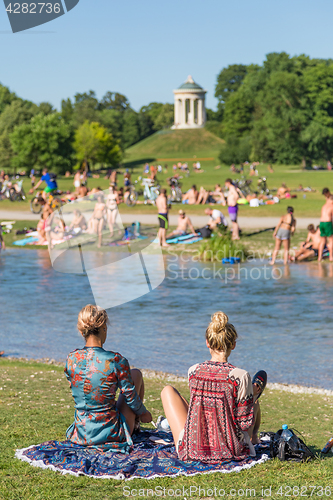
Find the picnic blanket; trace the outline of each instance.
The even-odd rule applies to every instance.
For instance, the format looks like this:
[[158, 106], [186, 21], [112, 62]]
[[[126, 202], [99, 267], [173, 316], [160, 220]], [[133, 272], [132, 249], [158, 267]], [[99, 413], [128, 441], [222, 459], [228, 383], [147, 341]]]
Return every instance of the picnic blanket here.
[[[240, 461], [227, 460], [215, 465], [211, 465], [198, 462], [185, 462], [178, 459], [172, 439], [172, 435], [154, 430], [145, 430], [133, 435], [134, 446], [130, 454], [103, 452], [101, 450], [80, 446], [68, 441], [61, 442], [57, 441], [50, 441], [23, 449], [16, 450], [15, 457], [34, 466], [76, 476], [85, 475], [96, 478], [103, 478], [123, 480], [131, 480], [136, 478], [149, 479], [160, 477], [172, 477], [180, 475], [190, 476], [198, 474], [205, 474], [217, 472], [224, 473], [238, 472], [264, 462], [269, 459], [269, 449], [266, 444], [256, 445], [257, 456]], [[170, 442], [170, 444], [156, 444], [149, 440], [150, 436], [158, 437]]]

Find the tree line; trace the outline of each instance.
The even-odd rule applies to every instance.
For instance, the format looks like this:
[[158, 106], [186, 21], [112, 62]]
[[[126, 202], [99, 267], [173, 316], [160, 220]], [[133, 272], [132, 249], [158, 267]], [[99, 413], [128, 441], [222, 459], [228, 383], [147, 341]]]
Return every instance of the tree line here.
[[62, 100], [60, 113], [54, 109], [51, 104], [44, 102], [39, 105], [20, 98], [4, 86], [0, 84], [0, 169], [28, 170], [45, 166], [57, 173], [62, 174], [85, 161], [107, 167], [118, 165], [122, 160], [125, 149], [155, 132], [173, 124], [174, 114], [173, 105], [154, 102], [142, 107], [138, 113], [132, 109], [126, 96], [115, 92], [107, 92], [101, 100], [97, 99], [95, 92], [79, 93], [72, 99]]
[[[222, 69], [218, 75], [215, 92], [218, 102], [217, 111], [207, 110], [207, 120], [206, 128], [226, 140], [219, 157], [224, 164], [241, 163], [247, 160], [274, 163], [296, 164], [301, 162], [305, 168], [313, 162], [332, 161], [333, 153], [333, 59], [312, 59], [305, 55], [291, 57], [286, 52], [268, 54], [262, 65], [250, 65], [234, 64]], [[115, 92], [107, 92], [101, 100], [97, 99], [95, 92], [77, 93], [73, 99], [63, 100], [59, 112], [46, 102], [37, 105], [21, 98], [4, 86], [0, 84], [0, 168], [11, 169], [27, 169], [45, 166], [60, 174], [70, 170], [84, 161], [109, 167], [120, 163], [126, 148], [160, 130], [172, 126], [174, 119], [174, 105], [153, 102], [137, 111], [132, 109], [126, 96]]]
[[218, 100], [218, 108], [216, 112], [209, 111], [207, 127], [226, 141], [220, 155], [220, 160], [226, 164], [243, 162], [247, 160], [271, 163], [297, 164], [302, 163], [304, 167], [311, 166], [312, 162], [332, 161], [333, 152], [333, 59], [312, 59], [305, 55], [292, 57], [283, 52], [267, 54], [263, 65], [231, 65], [221, 71], [218, 76], [215, 95]]

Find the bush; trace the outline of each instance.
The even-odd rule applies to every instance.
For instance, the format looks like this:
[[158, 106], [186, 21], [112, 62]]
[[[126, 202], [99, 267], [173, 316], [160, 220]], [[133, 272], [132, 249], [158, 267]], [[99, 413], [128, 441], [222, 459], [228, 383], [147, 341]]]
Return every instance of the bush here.
[[252, 146], [252, 140], [250, 136], [244, 136], [240, 138], [233, 136], [229, 136], [226, 140], [226, 144], [222, 148], [220, 152], [219, 158], [221, 162], [227, 165], [234, 163], [242, 163], [249, 160], [251, 154]]
[[199, 249], [199, 255], [201, 260], [214, 262], [215, 261], [220, 261], [224, 258], [239, 257], [241, 261], [244, 261], [249, 254], [248, 250], [246, 248], [243, 244], [238, 241], [232, 240], [230, 234], [213, 233], [210, 239], [207, 240], [202, 243]]

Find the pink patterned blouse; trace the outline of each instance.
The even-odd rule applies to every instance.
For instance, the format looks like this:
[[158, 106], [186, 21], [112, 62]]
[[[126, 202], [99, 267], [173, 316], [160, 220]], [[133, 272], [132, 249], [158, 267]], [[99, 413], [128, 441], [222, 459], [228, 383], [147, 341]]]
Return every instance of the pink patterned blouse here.
[[244, 441], [243, 431], [247, 431], [253, 423], [253, 387], [249, 373], [226, 362], [207, 361], [193, 366], [189, 369], [189, 385], [191, 394], [188, 415], [184, 430], [177, 444], [178, 455], [181, 460], [190, 461], [199, 461], [207, 463], [217, 463], [229, 459], [236, 459], [241, 460], [249, 456], [249, 450]]

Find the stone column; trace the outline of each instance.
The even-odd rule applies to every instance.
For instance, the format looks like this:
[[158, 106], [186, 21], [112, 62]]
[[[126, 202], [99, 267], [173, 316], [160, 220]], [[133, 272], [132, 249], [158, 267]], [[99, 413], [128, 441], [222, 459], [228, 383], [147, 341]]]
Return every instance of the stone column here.
[[203, 123], [203, 102], [202, 98], [199, 98], [198, 101], [198, 124], [200, 127]]
[[204, 125], [206, 121], [206, 117], [205, 102], [205, 96], [203, 96], [202, 103], [202, 125]]
[[194, 100], [192, 97], [190, 100], [190, 114], [191, 116], [190, 123], [188, 124], [193, 125], [194, 123]]
[[186, 125], [186, 100], [184, 97], [182, 100], [183, 111], [182, 114], [182, 125]]

